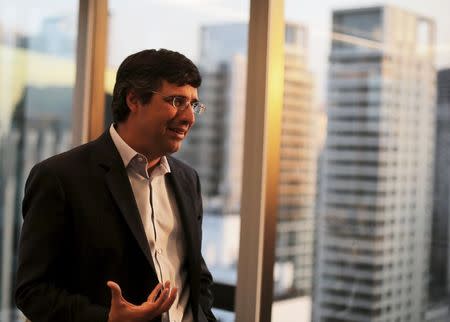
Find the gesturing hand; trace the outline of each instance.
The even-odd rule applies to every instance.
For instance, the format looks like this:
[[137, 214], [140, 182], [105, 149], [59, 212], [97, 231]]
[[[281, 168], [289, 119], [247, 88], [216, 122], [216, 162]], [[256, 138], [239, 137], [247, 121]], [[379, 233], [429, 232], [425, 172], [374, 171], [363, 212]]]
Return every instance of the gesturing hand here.
[[[170, 282], [166, 282], [163, 289], [162, 284], [158, 284], [153, 290], [145, 302], [140, 305], [135, 305], [125, 300], [122, 295], [121, 290], [118, 284], [108, 280], [107, 285], [111, 290], [112, 297], [111, 302], [111, 308], [109, 313], [108, 322], [147, 322], [169, 310], [176, 297], [177, 289], [175, 288], [170, 289]], [[159, 297], [156, 296], [160, 293]]]

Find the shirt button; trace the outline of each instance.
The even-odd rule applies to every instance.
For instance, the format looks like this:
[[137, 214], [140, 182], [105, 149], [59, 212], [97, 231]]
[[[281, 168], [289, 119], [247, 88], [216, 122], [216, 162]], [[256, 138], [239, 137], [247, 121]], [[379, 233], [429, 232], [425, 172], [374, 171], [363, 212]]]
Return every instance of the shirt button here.
[[160, 248], [158, 248], [157, 251], [158, 254], [161, 254], [162, 253], [162, 249]]
[[140, 156], [137, 158], [139, 162], [142, 162], [143, 160], [144, 159]]

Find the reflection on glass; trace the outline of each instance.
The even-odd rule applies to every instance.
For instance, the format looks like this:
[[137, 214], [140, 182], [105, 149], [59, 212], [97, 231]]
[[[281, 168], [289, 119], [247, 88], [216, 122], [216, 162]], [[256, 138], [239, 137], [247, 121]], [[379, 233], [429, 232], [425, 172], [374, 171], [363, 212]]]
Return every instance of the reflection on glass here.
[[63, 5], [49, 6], [41, 2], [37, 12], [33, 1], [0, 1], [0, 189], [0, 237], [1, 271], [0, 288], [1, 312], [0, 321], [23, 321], [13, 302], [12, 292], [15, 285], [14, 273], [16, 269], [16, 251], [21, 223], [21, 204], [25, 180], [32, 166], [36, 163], [55, 154], [69, 149], [71, 142], [72, 93], [75, 80], [75, 55], [78, 1], [65, 1]]

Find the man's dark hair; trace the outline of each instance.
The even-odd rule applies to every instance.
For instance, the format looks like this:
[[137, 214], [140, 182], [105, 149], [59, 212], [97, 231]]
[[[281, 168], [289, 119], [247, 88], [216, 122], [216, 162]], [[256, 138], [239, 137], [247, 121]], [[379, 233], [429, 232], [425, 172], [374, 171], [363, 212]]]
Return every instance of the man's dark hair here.
[[164, 49], [155, 50], [155, 49], [139, 51], [127, 57], [118, 68], [111, 106], [113, 119], [114, 123], [125, 121], [130, 113], [130, 110], [126, 102], [126, 95], [132, 89], [136, 94], [141, 103], [147, 104], [153, 95], [152, 91], [157, 91], [162, 85], [163, 80], [178, 86], [190, 85], [197, 89], [201, 84], [201, 77], [197, 68], [192, 61], [183, 55], [177, 52]]

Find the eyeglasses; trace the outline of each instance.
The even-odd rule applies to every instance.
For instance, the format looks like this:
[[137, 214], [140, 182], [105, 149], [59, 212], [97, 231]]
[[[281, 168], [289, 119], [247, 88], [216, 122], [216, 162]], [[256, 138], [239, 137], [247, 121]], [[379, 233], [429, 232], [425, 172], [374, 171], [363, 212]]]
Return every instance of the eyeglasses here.
[[164, 95], [160, 93], [155, 91], [150, 91], [153, 93], [161, 95], [164, 101], [171, 103], [173, 107], [179, 110], [183, 110], [185, 109], [190, 105], [192, 108], [195, 114], [199, 114], [203, 113], [206, 109], [206, 106], [202, 103], [198, 101], [194, 101], [194, 102], [189, 101], [187, 97], [181, 96], [164, 96]]

